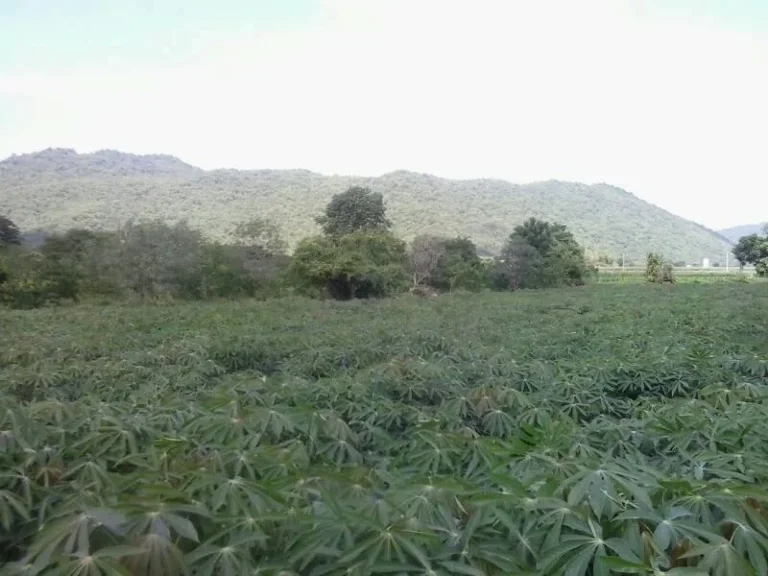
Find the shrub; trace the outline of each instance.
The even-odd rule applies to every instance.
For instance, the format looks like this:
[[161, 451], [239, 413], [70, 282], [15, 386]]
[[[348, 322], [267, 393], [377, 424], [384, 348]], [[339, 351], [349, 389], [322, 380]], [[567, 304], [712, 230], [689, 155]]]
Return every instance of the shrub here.
[[13, 308], [28, 309], [56, 303], [63, 299], [77, 299], [77, 284], [73, 282], [65, 270], [61, 270], [52, 264], [40, 253], [19, 248], [9, 252], [5, 256], [5, 263], [0, 263], [0, 302]]
[[664, 261], [663, 257], [661, 255], [654, 253], [649, 253], [646, 260], [646, 271], [645, 273], [647, 281], [653, 283], [675, 283], [675, 279], [673, 266], [669, 263]]

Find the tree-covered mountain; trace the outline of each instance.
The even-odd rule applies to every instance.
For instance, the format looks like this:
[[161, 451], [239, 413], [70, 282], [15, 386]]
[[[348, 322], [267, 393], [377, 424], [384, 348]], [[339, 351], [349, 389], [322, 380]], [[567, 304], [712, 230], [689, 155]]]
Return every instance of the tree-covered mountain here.
[[596, 252], [638, 261], [649, 251], [660, 252], [670, 259], [697, 263], [703, 256], [719, 262], [730, 247], [727, 240], [707, 228], [664, 211], [619, 188], [609, 185], [551, 181], [520, 185], [494, 179], [450, 180], [426, 174], [398, 171], [378, 177], [327, 176], [305, 170], [201, 170], [168, 155], [141, 156], [112, 151], [81, 154], [69, 149], [50, 149], [41, 152], [14, 156], [0, 162], [0, 210], [8, 214], [24, 231], [39, 230], [53, 231], [76, 227], [110, 230], [132, 219], [159, 218], [171, 221], [186, 220], [212, 236], [223, 237], [237, 224], [254, 217], [265, 217], [277, 224], [290, 244], [319, 230], [314, 220], [333, 195], [353, 185], [363, 185], [383, 194], [395, 232], [408, 240], [419, 234], [464, 235], [473, 239], [481, 250], [497, 254], [514, 227], [531, 216], [564, 223], [585, 246]]
[[737, 242], [741, 237], [753, 234], [761, 234], [765, 226], [768, 225], [768, 222], [764, 222], [766, 223], [742, 225], [728, 228], [718, 231], [719, 234], [733, 242]]

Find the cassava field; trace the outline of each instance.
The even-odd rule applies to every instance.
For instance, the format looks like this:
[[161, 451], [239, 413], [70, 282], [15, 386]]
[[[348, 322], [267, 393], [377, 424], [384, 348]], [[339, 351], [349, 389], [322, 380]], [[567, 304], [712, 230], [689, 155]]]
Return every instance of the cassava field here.
[[464, 295], [343, 303], [304, 300], [102, 307], [87, 305], [0, 314], [0, 561], [2, 573], [88, 575], [264, 574], [601, 575], [613, 573], [746, 576], [768, 572], [768, 285], [714, 284], [601, 286], [525, 293]]

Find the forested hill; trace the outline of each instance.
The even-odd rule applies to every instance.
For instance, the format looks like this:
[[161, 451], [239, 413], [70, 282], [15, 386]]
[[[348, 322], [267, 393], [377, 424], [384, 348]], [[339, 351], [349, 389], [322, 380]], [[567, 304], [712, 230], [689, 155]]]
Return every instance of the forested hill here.
[[81, 154], [65, 149], [50, 149], [41, 152], [10, 157], [0, 163], [0, 212], [6, 213], [24, 230], [60, 230], [72, 227], [111, 229], [130, 219], [159, 218], [170, 220], [186, 219], [212, 236], [224, 236], [238, 223], [256, 216], [266, 217], [276, 223], [291, 244], [317, 230], [313, 217], [321, 212], [331, 196], [357, 183], [383, 193], [396, 233], [407, 239], [422, 233], [469, 236], [484, 251], [496, 253], [514, 226], [530, 216], [565, 223], [590, 250], [618, 257], [624, 252], [632, 260], [642, 259], [648, 251], [661, 251], [668, 259], [695, 262], [705, 257], [719, 262], [728, 248], [727, 240], [712, 231], [645, 202], [624, 190], [605, 184], [590, 185], [558, 181], [519, 185], [499, 180], [450, 180], [430, 175], [399, 171], [372, 178], [326, 176], [304, 170], [204, 171], [165, 155], [140, 156], [112, 151]]
[[757, 224], [753, 224], [737, 226], [717, 231], [719, 234], [733, 242], [738, 242], [741, 237], [753, 234], [761, 234], [765, 226], [768, 226], [768, 222]]

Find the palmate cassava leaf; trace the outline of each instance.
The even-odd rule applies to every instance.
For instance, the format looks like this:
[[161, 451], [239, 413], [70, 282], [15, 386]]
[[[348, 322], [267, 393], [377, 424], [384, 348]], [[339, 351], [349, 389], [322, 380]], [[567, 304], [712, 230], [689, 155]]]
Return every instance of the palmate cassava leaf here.
[[598, 576], [612, 574], [749, 576], [768, 572], [768, 389], [753, 360], [764, 358], [764, 326], [768, 324], [768, 295], [761, 284], [698, 286], [681, 282], [667, 291], [631, 285], [509, 294], [450, 294], [437, 298], [338, 303], [290, 298], [266, 301], [164, 303], [150, 306], [88, 304], [27, 312], [0, 310], [0, 573], [190, 575], [368, 574]]

